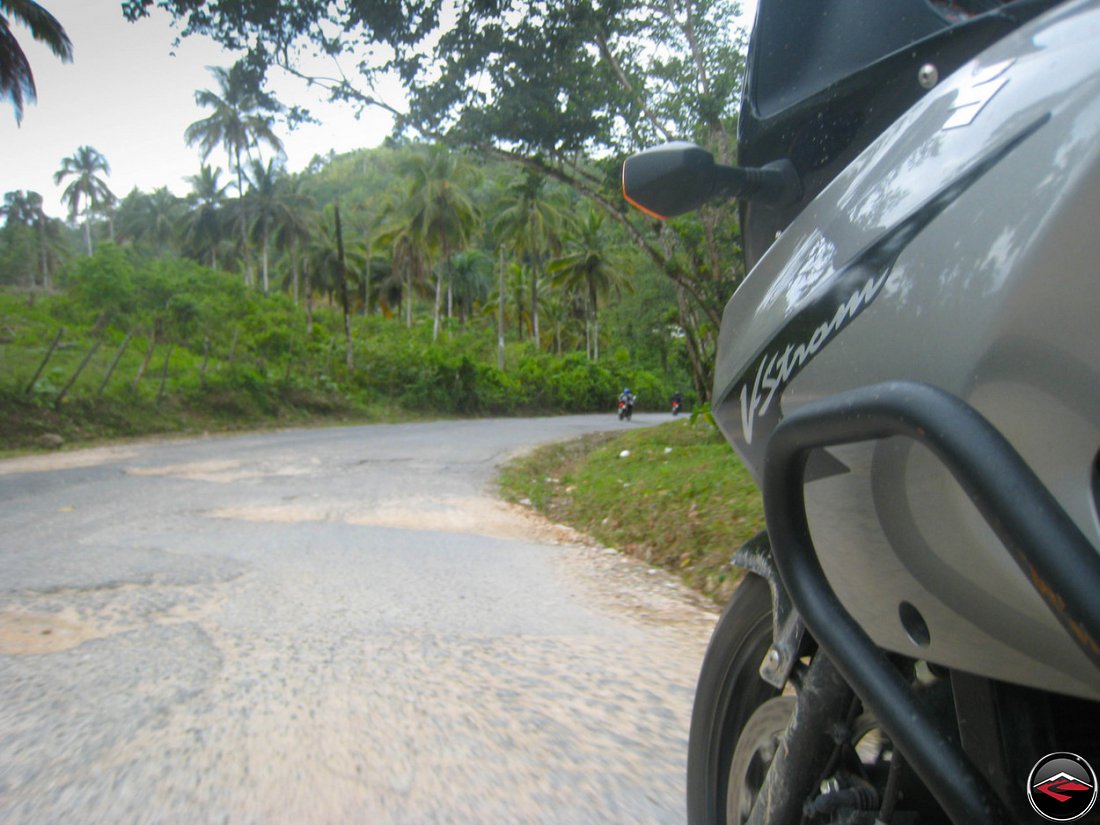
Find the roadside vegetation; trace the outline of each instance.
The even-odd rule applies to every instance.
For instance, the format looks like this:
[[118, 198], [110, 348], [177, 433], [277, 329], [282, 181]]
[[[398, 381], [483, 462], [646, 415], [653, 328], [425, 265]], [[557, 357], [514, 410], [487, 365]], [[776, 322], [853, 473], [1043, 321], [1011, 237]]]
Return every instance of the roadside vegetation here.
[[694, 425], [682, 418], [657, 427], [595, 435], [543, 447], [510, 463], [501, 474], [501, 489], [507, 500], [533, 507], [553, 521], [566, 524], [607, 545], [679, 574], [686, 583], [724, 604], [739, 578], [728, 562], [734, 550], [765, 527], [760, 495], [750, 475], [718, 432], [699, 421]]
[[[632, 356], [620, 345], [597, 362], [582, 352], [556, 352], [518, 334], [509, 335], [501, 353], [492, 320], [443, 318], [436, 337], [428, 299], [419, 299], [412, 324], [382, 314], [345, 316], [338, 304], [323, 299], [308, 310], [283, 293], [263, 294], [245, 286], [240, 279], [181, 258], [145, 258], [137, 251], [108, 244], [66, 266], [51, 292], [0, 289], [0, 450], [16, 450], [142, 434], [432, 417], [611, 411], [621, 387], [630, 384], [650, 405], [663, 405], [676, 372], [662, 368], [658, 350], [640, 346]], [[657, 348], [673, 341], [666, 332], [656, 335]], [[647, 350], [653, 369], [643, 366]]]
[[[52, 216], [41, 192], [17, 189], [5, 192], [0, 207], [0, 286], [53, 297], [61, 290], [100, 312], [80, 318], [94, 333], [67, 326], [58, 357], [91, 345], [174, 346], [154, 394], [160, 409], [220, 390], [251, 380], [253, 399], [265, 415], [297, 407], [320, 386], [323, 405], [386, 406], [427, 414], [593, 409], [629, 382], [646, 406], [679, 390], [690, 403], [707, 401], [722, 307], [743, 275], [736, 205], [719, 201], [671, 221], [657, 221], [630, 206], [621, 194], [621, 163], [628, 154], [670, 139], [694, 140], [724, 163], [734, 163], [737, 103], [744, 67], [744, 36], [737, 2], [576, 4], [526, 0], [518, 6], [471, 4], [448, 16], [413, 5], [379, 15], [350, 7], [315, 4], [297, 14], [273, 15], [262, 0], [233, 0], [198, 16], [190, 2], [127, 0], [121, 13], [136, 22], [154, 5], [174, 18], [184, 35], [207, 35], [243, 57], [228, 67], [214, 66], [195, 98], [201, 116], [183, 131], [197, 158], [188, 191], [112, 191], [111, 158], [79, 138], [80, 122], [73, 122], [74, 148], [53, 171], [67, 214]], [[396, 117], [394, 134], [383, 147], [315, 156], [304, 170], [289, 170], [281, 135], [310, 114], [271, 95], [268, 70], [297, 75], [314, 89], [365, 113], [379, 108]], [[0, 45], [16, 71], [0, 78], [0, 97], [11, 99], [18, 119], [33, 98], [33, 77], [16, 38]], [[66, 61], [73, 53], [61, 22], [33, 3], [35, 14], [0, 12], [0, 24], [13, 16]], [[311, 76], [298, 57], [319, 52], [349, 60], [340, 80]], [[25, 394], [58, 404], [67, 365], [62, 357]], [[135, 326], [124, 286], [129, 281], [157, 281], [159, 306], [147, 301]], [[369, 342], [379, 338], [415, 363], [373, 373]], [[222, 317], [190, 300], [202, 279], [218, 284]], [[175, 358], [205, 362], [193, 384], [179, 383]], [[400, 106], [375, 96], [400, 77]], [[40, 323], [38, 347], [47, 348], [57, 329]], [[74, 323], [51, 303], [46, 310], [57, 322]], [[6, 359], [20, 375], [25, 366], [19, 356]], [[26, 341], [18, 323], [1, 320]]]

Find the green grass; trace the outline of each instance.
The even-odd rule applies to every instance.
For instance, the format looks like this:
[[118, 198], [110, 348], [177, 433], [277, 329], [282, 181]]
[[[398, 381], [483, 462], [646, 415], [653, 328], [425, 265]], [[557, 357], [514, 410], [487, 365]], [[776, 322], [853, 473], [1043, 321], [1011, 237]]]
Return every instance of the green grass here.
[[501, 474], [501, 490], [506, 499], [516, 502], [526, 499], [553, 521], [570, 525], [602, 543], [678, 573], [691, 586], [724, 603], [739, 577], [728, 563], [734, 550], [765, 527], [760, 494], [746, 469], [717, 431], [682, 419], [660, 426], [611, 435], [601, 434], [545, 447], [510, 463]]

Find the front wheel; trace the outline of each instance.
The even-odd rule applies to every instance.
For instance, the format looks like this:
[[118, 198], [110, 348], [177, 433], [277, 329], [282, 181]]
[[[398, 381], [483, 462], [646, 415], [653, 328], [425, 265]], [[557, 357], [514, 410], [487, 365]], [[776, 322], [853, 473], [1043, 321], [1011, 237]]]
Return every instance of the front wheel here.
[[716, 625], [703, 662], [695, 698], [689, 738], [687, 782], [687, 804], [689, 825], [739, 825], [746, 820], [791, 710], [789, 697], [778, 697], [779, 691], [761, 679], [758, 670], [772, 642], [772, 605], [769, 585], [761, 576], [746, 574]]

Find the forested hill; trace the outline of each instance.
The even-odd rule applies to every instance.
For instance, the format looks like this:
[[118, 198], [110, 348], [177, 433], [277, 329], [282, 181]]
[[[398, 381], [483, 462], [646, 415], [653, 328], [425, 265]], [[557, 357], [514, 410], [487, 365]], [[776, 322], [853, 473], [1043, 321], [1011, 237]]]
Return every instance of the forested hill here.
[[257, 180], [245, 197], [176, 198], [165, 190], [129, 193], [112, 211], [89, 218], [90, 256], [82, 227], [21, 216], [10, 192], [0, 242], [0, 401], [4, 408], [0, 447], [9, 449], [122, 434], [218, 428], [322, 419], [371, 420], [438, 414], [476, 415], [611, 410], [622, 386], [631, 386], [645, 406], [662, 408], [676, 389], [690, 393], [690, 373], [673, 285], [637, 254], [620, 231], [564, 187], [510, 167], [431, 147], [406, 144], [320, 159], [298, 176], [270, 167], [271, 181]]

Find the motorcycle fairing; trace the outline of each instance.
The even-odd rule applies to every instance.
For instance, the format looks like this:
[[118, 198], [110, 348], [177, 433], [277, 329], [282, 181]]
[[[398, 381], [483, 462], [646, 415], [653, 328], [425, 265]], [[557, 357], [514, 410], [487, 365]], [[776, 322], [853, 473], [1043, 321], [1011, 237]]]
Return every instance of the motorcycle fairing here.
[[803, 200], [786, 206], [749, 199], [740, 202], [743, 246], [747, 263], [751, 269], [777, 236], [813, 197], [894, 121], [924, 96], [936, 75], [944, 78], [1010, 31], [1055, 4], [1055, 0], [893, 0], [886, 4], [861, 0], [760, 0], [747, 56], [745, 86], [738, 123], [738, 161], [745, 166], [762, 166], [782, 158], [792, 163], [806, 194]]
[[881, 292], [898, 258], [916, 236], [985, 173], [992, 169], [1020, 143], [1047, 121], [1044, 115], [962, 172], [911, 214], [885, 233], [852, 260], [835, 269], [806, 275], [806, 280], [815, 284], [776, 336], [768, 341], [748, 367], [721, 396], [734, 396], [740, 404], [740, 433], [750, 468], [762, 466], [766, 440], [781, 419], [779, 401], [784, 389], [828, 342], [871, 305]]
[[[922, 381], [964, 399], [1004, 434], [1095, 547], [1099, 542], [1095, 477], [1100, 434], [1095, 397], [1100, 378], [1092, 364], [1100, 348], [1096, 283], [1100, 236], [1094, 225], [1100, 202], [1100, 11], [1094, 2], [1075, 2], [1046, 13], [988, 49], [933, 90], [852, 162], [791, 224], [756, 266], [726, 307], [720, 338], [713, 407], [719, 425], [759, 479], [765, 471], [757, 447], [760, 421], [750, 443], [742, 419], [740, 386], [755, 379], [758, 361], [799, 317], [835, 318], [844, 297], [830, 288], [869, 251], [887, 248], [889, 238], [906, 238], [881, 285], [867, 275], [853, 280], [862, 297], [852, 315], [779, 388], [767, 411], [778, 413], [850, 388], [896, 379]], [[1100, 697], [1096, 672], [1049, 614], [964, 494], [922, 448], [885, 440], [829, 450], [849, 472], [814, 481], [805, 487], [810, 523], [830, 584], [879, 646], [991, 677], [1075, 695]], [[973, 179], [912, 234], [901, 229], [941, 194], [1010, 144], [997, 163]], [[932, 645], [918, 651], [898, 620], [900, 603], [915, 605], [929, 625]], [[957, 114], [975, 99], [982, 101], [965, 124]], [[993, 93], [982, 87], [992, 77], [1002, 78]], [[807, 347], [817, 326], [800, 330]]]

